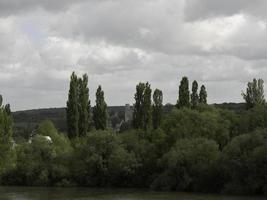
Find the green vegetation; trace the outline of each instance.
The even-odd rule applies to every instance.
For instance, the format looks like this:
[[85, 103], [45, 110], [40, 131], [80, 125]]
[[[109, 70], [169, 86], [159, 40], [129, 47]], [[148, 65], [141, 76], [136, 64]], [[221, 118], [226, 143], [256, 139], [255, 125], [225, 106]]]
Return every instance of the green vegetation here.
[[179, 90], [179, 97], [177, 101], [177, 108], [188, 107], [190, 107], [190, 98], [189, 85], [189, 81], [187, 77], [183, 77], [180, 83]]
[[93, 119], [95, 127], [98, 130], [105, 130], [107, 126], [107, 105], [104, 98], [104, 90], [103, 92], [101, 86], [99, 86], [96, 93], [96, 105], [93, 110]]
[[192, 109], [196, 109], [198, 105], [199, 101], [199, 96], [197, 92], [198, 90], [198, 85], [197, 81], [193, 81], [192, 86], [191, 102]]
[[78, 88], [78, 79], [77, 75], [73, 72], [71, 76], [70, 84], [69, 89], [68, 99], [67, 104], [67, 118], [68, 132], [68, 136], [71, 138], [77, 137], [79, 134], [79, 129], [78, 125], [79, 121], [79, 104], [78, 99], [79, 93]]
[[70, 138], [72, 138], [80, 136], [85, 136], [87, 132], [91, 129], [91, 115], [90, 111], [91, 109], [89, 97], [88, 81], [88, 77], [85, 73], [82, 78], [78, 78], [74, 71], [71, 76], [69, 92], [67, 104], [67, 116], [68, 134]]
[[261, 104], [261, 105], [265, 103], [264, 92], [264, 81], [261, 79], [256, 80], [254, 78], [252, 82], [248, 82], [247, 86], [246, 93], [242, 92], [242, 95], [245, 101], [246, 101], [247, 107], [248, 109], [253, 107], [259, 104]]
[[[158, 88], [154, 91], [152, 104], [151, 95], [152, 91], [149, 83], [139, 83], [136, 87], [133, 122], [127, 122], [129, 126], [122, 131], [116, 132], [107, 127], [108, 112], [101, 86], [96, 93], [96, 105], [92, 112], [90, 108], [89, 93], [87, 86], [88, 79], [85, 74], [81, 80], [73, 73], [71, 77], [67, 112], [68, 134], [60, 133], [49, 120], [43, 121], [31, 135], [32, 136], [12, 143], [12, 119], [6, 107], [1, 105], [0, 110], [0, 182], [4, 185], [45, 186], [79, 186], [102, 187], [144, 187], [159, 190], [230, 193], [251, 194], [267, 194], [267, 107], [262, 93], [261, 101], [246, 110], [235, 112], [207, 104], [207, 91], [203, 85], [198, 95], [198, 85], [195, 80], [192, 85], [192, 94], [188, 91], [189, 81], [185, 76], [181, 82], [178, 103], [179, 107], [165, 106], [171, 111], [165, 112], [162, 105], [163, 93]], [[112, 115], [114, 123], [123, 117]], [[91, 123], [91, 114], [95, 122]], [[250, 105], [250, 101], [245, 103]]]
[[206, 89], [204, 85], [202, 85], [200, 90], [199, 97], [199, 103], [203, 104], [207, 104], [207, 94]]
[[150, 85], [147, 81], [147, 83], [139, 83], [136, 87], [135, 100], [133, 118], [133, 125], [135, 129], [140, 129], [147, 130], [151, 128], [152, 126], [152, 116], [151, 99], [151, 95], [152, 91], [150, 87]]
[[157, 89], [154, 91], [153, 98], [152, 114], [153, 124], [153, 128], [156, 129], [160, 127], [162, 121], [163, 105], [163, 94], [161, 90]]
[[14, 162], [15, 156], [13, 148], [13, 144], [12, 135], [13, 134], [12, 129], [13, 122], [9, 112], [4, 108], [7, 107], [2, 105], [3, 101], [3, 99], [1, 95], [0, 96], [0, 174], [4, 173], [10, 169], [12, 169], [14, 166]]
[[88, 131], [90, 131], [92, 127], [90, 126], [92, 125], [91, 118], [91, 113], [90, 111], [91, 109], [89, 97], [89, 90], [87, 84], [88, 86], [88, 77], [85, 73], [83, 76], [83, 77], [78, 79], [79, 87], [79, 95], [78, 100], [79, 98], [79, 121], [78, 125], [79, 129], [79, 135], [85, 136], [86, 135]]

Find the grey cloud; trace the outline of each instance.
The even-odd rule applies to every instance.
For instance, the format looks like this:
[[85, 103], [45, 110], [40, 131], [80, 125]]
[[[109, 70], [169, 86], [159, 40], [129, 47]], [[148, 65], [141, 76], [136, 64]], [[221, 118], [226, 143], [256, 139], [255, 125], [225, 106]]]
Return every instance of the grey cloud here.
[[[3, 16], [16, 15], [19, 13], [31, 12], [32, 10], [39, 9], [46, 9], [44, 10], [55, 12], [59, 10], [64, 10], [70, 6], [74, 4], [80, 3], [83, 1], [81, 0], [40, 0], [42, 1], [34, 0], [1, 0], [0, 3], [0, 16]], [[95, 0], [90, 0], [93, 1]]]
[[146, 62], [149, 58], [146, 54], [142, 52], [138, 52], [138, 50], [129, 49], [125, 49], [120, 52], [118, 56], [114, 58], [107, 58], [102, 54], [98, 55], [93, 53], [84, 58], [82, 58], [78, 61], [78, 65], [80, 65], [84, 67], [84, 69], [88, 69], [91, 73], [98, 74], [112, 73], [120, 71], [127, 71], [129, 72], [141, 68], [139, 67], [144, 67], [144, 66]]
[[[83, 38], [85, 42], [97, 40], [103, 40], [116, 45], [123, 45], [126, 47], [131, 47], [144, 48], [153, 51], [163, 50], [166, 51], [173, 51], [179, 48], [187, 48], [184, 44], [184, 37], [187, 33], [183, 29], [181, 18], [183, 10], [183, 5], [182, 1], [169, 0], [168, 2], [151, 0], [149, 1], [133, 1], [135, 0], [121, 1], [112, 1], [93, 3], [89, 2], [85, 4], [76, 7], [63, 14], [55, 23], [51, 25], [53, 31], [59, 35], [64, 35], [65, 37], [78, 38]], [[66, 21], [70, 22], [68, 24], [64, 23]]]
[[265, 14], [261, 11], [267, 8], [264, 2], [259, 0], [257, 4], [253, 1], [221, 1], [216, 4], [212, 1], [205, 0], [201, 1], [153, 0], [144, 1], [128, 0], [77, 1], [64, 1], [35, 1], [31, 0], [19, 1], [0, 1], [0, 62], [0, 91], [15, 110], [31, 108], [65, 106], [70, 73], [75, 70], [80, 74], [88, 72], [91, 101], [94, 102], [94, 94], [98, 84], [103, 85], [108, 105], [121, 105], [127, 103], [132, 103], [136, 84], [141, 81], [149, 81], [153, 87], [163, 89], [165, 102], [175, 103], [177, 98], [179, 81], [184, 74], [191, 80], [198, 80], [200, 84], [206, 84], [208, 89], [210, 102], [242, 101], [240, 93], [247, 81], [255, 77], [267, 78], [267, 58], [265, 53], [267, 49], [266, 26]]
[[260, 17], [266, 17], [266, 10], [267, 2], [264, 0], [250, 1], [252, 0], [200, 0], [202, 1], [196, 0], [188, 0], [186, 1], [185, 12], [184, 11], [186, 20], [192, 21], [197, 20], [201, 20], [209, 18], [224, 16], [229, 16], [241, 13], [245, 13]]
[[[81, 41], [85, 43], [104, 41], [110, 44], [133, 48], [138, 48], [150, 52], [156, 52], [168, 54], [203, 55], [215, 54], [222, 55], [234, 55], [243, 59], [265, 59], [265, 48], [267, 45], [262, 45], [266, 40], [266, 28], [264, 29], [257, 24], [261, 22], [264, 26], [265, 20], [260, 21], [257, 17], [244, 15], [244, 24], [242, 24], [228, 36], [225, 38], [220, 34], [229, 28], [229, 24], [236, 27], [239, 19], [225, 19], [225, 23], [218, 20], [214, 22], [206, 18], [239, 14], [242, 10], [252, 13], [258, 9], [267, 8], [267, 2], [259, 0], [257, 4], [250, 1], [211, 1], [207, 0], [201, 1], [184, 1], [177, 1], [171, 0], [166, 3], [165, 1], [132, 1], [134, 0], [122, 1], [93, 2], [95, 3], [90, 2], [71, 8], [51, 24], [50, 29], [56, 35]], [[191, 13], [200, 16], [199, 20], [206, 20], [208, 21], [192, 22], [184, 21], [183, 15], [190, 18]], [[224, 30], [221, 25], [214, 26], [215, 23], [222, 23]], [[209, 50], [205, 50], [205, 46], [210, 46]], [[220, 43], [216, 42], [219, 40], [223, 41]]]

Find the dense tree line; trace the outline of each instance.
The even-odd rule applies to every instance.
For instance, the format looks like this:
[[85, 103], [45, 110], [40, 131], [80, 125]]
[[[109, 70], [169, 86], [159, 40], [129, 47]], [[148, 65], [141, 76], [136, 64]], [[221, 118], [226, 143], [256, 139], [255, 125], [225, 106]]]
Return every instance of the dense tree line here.
[[45, 121], [41, 123], [29, 141], [12, 144], [12, 120], [7, 108], [1, 105], [0, 110], [0, 182], [5, 185], [54, 186], [128, 187], [145, 187], [160, 190], [252, 194], [267, 194], [267, 106], [264, 99], [262, 80], [256, 80], [248, 84], [246, 92], [241, 93], [247, 104], [247, 109], [240, 113], [218, 108], [207, 104], [207, 92], [205, 86], [201, 86], [199, 92], [197, 80], [192, 82], [191, 92], [188, 77], [183, 77], [180, 83], [177, 104], [169, 114], [163, 114], [163, 92], [156, 88], [153, 93], [149, 83], [139, 83], [136, 87], [133, 120], [133, 126], [121, 132], [115, 132], [107, 128], [107, 112], [103, 89], [99, 86], [96, 93], [96, 106], [90, 110], [88, 83], [88, 78], [85, 74], [81, 79], [73, 73], [71, 77], [67, 109], [69, 130], [67, 134], [59, 133], [50, 121]]

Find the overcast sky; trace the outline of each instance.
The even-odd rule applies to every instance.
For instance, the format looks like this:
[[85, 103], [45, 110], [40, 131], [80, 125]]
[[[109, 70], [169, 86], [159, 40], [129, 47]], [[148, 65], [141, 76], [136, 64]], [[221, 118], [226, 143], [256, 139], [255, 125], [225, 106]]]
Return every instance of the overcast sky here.
[[87, 73], [89, 78], [90, 97], [94, 105], [95, 88], [101, 84], [105, 92], [106, 101], [110, 105], [123, 105], [127, 103], [132, 103], [136, 84], [141, 81], [149, 81], [153, 88], [163, 89], [164, 103], [176, 103], [178, 91], [178, 85], [182, 76], [188, 76], [191, 82], [196, 79], [200, 84], [205, 84], [208, 91], [208, 99], [209, 103], [220, 102], [242, 102], [240, 92], [246, 88], [246, 82], [254, 78], [262, 78], [267, 82], [267, 0], [249, 0], [86, 0], [0, 0], [0, 92], [3, 96], [5, 101], [10, 103], [12, 110], [19, 110], [50, 107], [63, 107], [66, 103], [70, 73], [75, 70], [78, 74]]

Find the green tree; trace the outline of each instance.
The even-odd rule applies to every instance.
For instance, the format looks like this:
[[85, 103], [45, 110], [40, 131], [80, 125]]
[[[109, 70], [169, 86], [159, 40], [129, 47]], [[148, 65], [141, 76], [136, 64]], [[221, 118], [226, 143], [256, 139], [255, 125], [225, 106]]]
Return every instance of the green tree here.
[[9, 113], [8, 114], [4, 107], [3, 105], [2, 107], [2, 96], [0, 95], [1, 102], [0, 107], [0, 174], [1, 174], [13, 167], [14, 163], [14, 152], [12, 148], [13, 144], [13, 138], [12, 140], [13, 130], [13, 122], [11, 117]]
[[143, 121], [142, 117], [144, 112], [143, 107], [143, 103], [144, 93], [146, 86], [144, 83], [139, 83], [136, 87], [136, 92], [134, 97], [135, 101], [134, 105], [133, 120], [133, 126], [135, 129], [139, 129], [143, 127]]
[[11, 111], [10, 104], [6, 104], [5, 106], [5, 110], [8, 115], [11, 115]]
[[93, 118], [95, 127], [97, 130], [102, 129], [100, 130], [105, 130], [107, 126], [107, 105], [104, 98], [104, 90], [103, 92], [101, 86], [99, 86], [96, 93], [96, 104], [93, 111]]
[[73, 138], [79, 136], [79, 112], [78, 93], [79, 95], [78, 86], [78, 80], [77, 76], [74, 71], [71, 76], [70, 81], [69, 91], [67, 105], [67, 116], [68, 134], [69, 138]]
[[88, 77], [85, 73], [83, 76], [83, 77], [78, 79], [79, 87], [79, 135], [81, 136], [85, 136], [87, 132], [91, 129], [91, 118], [90, 109], [91, 109], [89, 97], [88, 81]]
[[3, 102], [3, 98], [1, 94], [0, 96], [0, 106], [2, 106]]
[[118, 137], [115, 133], [106, 130], [104, 131], [100, 130], [91, 133], [84, 138], [78, 138], [74, 142], [75, 151], [74, 153], [74, 157], [71, 169], [75, 179], [80, 185], [91, 186], [126, 186], [131, 183], [131, 178], [135, 171], [137, 165], [135, 156], [133, 152], [128, 152], [121, 143], [120, 139]]
[[264, 81], [261, 79], [256, 80], [254, 78], [252, 82], [248, 82], [247, 86], [246, 93], [242, 92], [242, 95], [244, 99], [246, 102], [247, 108], [249, 109], [253, 107], [258, 104], [263, 104], [265, 103], [264, 90]]
[[150, 129], [152, 124], [152, 114], [151, 99], [151, 95], [152, 91], [150, 87], [150, 84], [147, 82], [145, 86], [143, 101], [142, 105], [144, 114], [143, 117], [144, 122], [143, 125], [143, 129], [146, 130]]
[[267, 192], [266, 184], [267, 180], [267, 129], [260, 129], [253, 132], [247, 134], [243, 134], [234, 138], [224, 149], [221, 164], [222, 162], [226, 178], [224, 191], [229, 193], [254, 194], [262, 194]]
[[70, 159], [72, 152], [72, 148], [69, 140], [64, 134], [58, 133], [52, 122], [46, 120], [39, 125], [34, 135], [29, 142], [22, 143], [16, 146], [17, 157], [17, 161], [15, 170], [13, 170], [13, 177], [11, 173], [11, 175], [4, 177], [5, 184], [21, 185], [28, 186], [64, 186], [69, 185], [70, 181], [69, 165]]
[[215, 189], [217, 178], [218, 178], [217, 173], [214, 173], [214, 169], [219, 158], [220, 152], [217, 144], [212, 140], [201, 138], [195, 138], [191, 139], [184, 139], [180, 140], [173, 146], [169, 152], [165, 154], [159, 163], [164, 170], [162, 172], [154, 181], [152, 185], [152, 188], [160, 190], [167, 190], [188, 191], [201, 192], [214, 191]]
[[193, 81], [192, 88], [191, 101], [191, 105], [193, 109], [196, 109], [199, 102], [198, 89], [198, 85], [197, 81]]
[[147, 81], [147, 83], [139, 83], [136, 87], [135, 102], [134, 106], [133, 121], [133, 127], [136, 129], [140, 129], [147, 130], [151, 127], [152, 123], [152, 114], [151, 99], [151, 95], [152, 91], [150, 87], [150, 85]]
[[177, 108], [188, 107], [190, 107], [190, 97], [189, 86], [189, 82], [187, 77], [183, 77], [180, 83], [179, 90], [179, 98], [177, 102]]
[[200, 90], [199, 97], [199, 103], [203, 104], [207, 104], [207, 94], [206, 89], [204, 85], [202, 85]]
[[164, 130], [168, 135], [168, 143], [171, 147], [177, 140], [185, 138], [192, 138], [203, 137], [209, 139], [215, 140], [219, 145], [220, 149], [221, 149], [229, 142], [230, 136], [229, 130], [231, 125], [229, 120], [221, 116], [221, 113], [216, 108], [210, 107], [210, 108], [202, 111], [194, 110], [186, 108], [180, 109], [174, 109], [166, 118], [162, 126]]
[[153, 98], [153, 103], [152, 112], [153, 124], [153, 128], [156, 129], [160, 127], [162, 119], [163, 105], [162, 106], [163, 102], [163, 94], [161, 90], [157, 89], [154, 91]]

